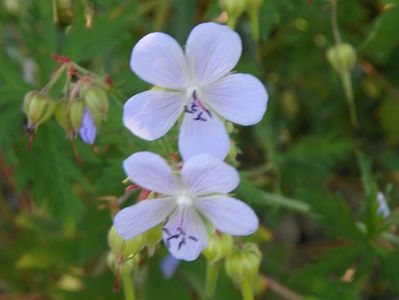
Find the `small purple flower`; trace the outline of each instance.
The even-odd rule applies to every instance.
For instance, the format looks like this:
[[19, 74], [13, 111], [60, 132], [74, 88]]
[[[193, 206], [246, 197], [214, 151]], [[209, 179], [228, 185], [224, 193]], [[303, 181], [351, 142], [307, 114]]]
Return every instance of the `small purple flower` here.
[[252, 75], [239, 73], [230, 73], [240, 58], [242, 50], [241, 40], [238, 34], [225, 25], [210, 22], [198, 25], [191, 32], [186, 43], [185, 52], [171, 36], [159, 32], [151, 33], [143, 37], [133, 48], [130, 63], [131, 69], [143, 80], [161, 88], [147, 91], [138, 94], [129, 99], [124, 106], [123, 120], [124, 124], [132, 133], [145, 140], [155, 140], [166, 134], [176, 122], [181, 114], [183, 114], [178, 142], [179, 150], [184, 160], [201, 153], [207, 153], [221, 159], [225, 158], [229, 151], [230, 145], [228, 134], [221, 119], [224, 118], [234, 123], [242, 125], [252, 125], [259, 122], [266, 111], [268, 96], [262, 82]]
[[86, 106], [82, 119], [82, 124], [79, 131], [80, 135], [81, 138], [83, 142], [89, 144], [93, 144], [95, 140], [97, 128], [93, 118], [88, 108]]
[[207, 245], [208, 239], [208, 232], [203, 220], [213, 225], [215, 229], [228, 234], [240, 236], [252, 234], [258, 227], [258, 218], [252, 209], [245, 203], [228, 195], [239, 184], [239, 176], [236, 170], [222, 161], [207, 154], [197, 155], [187, 160], [177, 175], [164, 159], [158, 155], [150, 152], [137, 152], [124, 161], [124, 169], [131, 181], [158, 194], [157, 198], [144, 200], [132, 206], [123, 209], [114, 217], [114, 225], [119, 234], [125, 239], [130, 239], [163, 222], [162, 232], [164, 243], [175, 258], [190, 261], [196, 259]]

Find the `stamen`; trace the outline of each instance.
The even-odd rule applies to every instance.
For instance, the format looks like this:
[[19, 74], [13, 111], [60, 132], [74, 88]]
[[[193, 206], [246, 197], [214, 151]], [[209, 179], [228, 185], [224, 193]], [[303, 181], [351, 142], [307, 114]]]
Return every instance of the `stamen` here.
[[[193, 120], [198, 121], [207, 121], [208, 119], [213, 117], [211, 111], [206, 108], [201, 101], [199, 97], [198, 87], [195, 86], [191, 87], [187, 90], [187, 95], [192, 98], [191, 104], [184, 106], [184, 112], [187, 113], [193, 114]], [[204, 113], [205, 111], [206, 115]]]
[[187, 236], [185, 231], [184, 231], [182, 227], [177, 227], [176, 230], [172, 236], [171, 229], [166, 228], [166, 224], [168, 221], [168, 217], [165, 221], [164, 226], [162, 229], [166, 234], [168, 236], [166, 239], [166, 245], [169, 249], [171, 246], [171, 242], [172, 240], [176, 240], [177, 245], [177, 249], [179, 250], [185, 245], [187, 245], [187, 239], [191, 241], [198, 242], [198, 239], [194, 236]]

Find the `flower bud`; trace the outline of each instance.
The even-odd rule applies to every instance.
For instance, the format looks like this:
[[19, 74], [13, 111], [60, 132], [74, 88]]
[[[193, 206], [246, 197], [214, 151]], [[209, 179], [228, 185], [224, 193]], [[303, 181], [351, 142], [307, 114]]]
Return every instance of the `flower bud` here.
[[70, 102], [68, 99], [65, 99], [57, 101], [57, 105], [55, 111], [55, 117], [56, 119], [62, 128], [63, 127], [67, 132], [71, 132], [73, 131], [69, 116], [70, 114]]
[[142, 250], [143, 246], [143, 236], [139, 235], [129, 240], [125, 240], [119, 235], [114, 226], [112, 226], [108, 234], [108, 243], [110, 248], [112, 252], [116, 257], [120, 258], [124, 261], [134, 256]]
[[28, 128], [37, 128], [40, 124], [45, 122], [51, 117], [54, 112], [56, 104], [52, 99], [47, 97], [37, 92], [32, 91], [25, 95], [24, 102], [24, 110], [28, 119]]
[[71, 126], [71, 127], [75, 132], [79, 131], [79, 130], [81, 126], [84, 112], [85, 105], [84, 101], [83, 101], [79, 99], [75, 99], [70, 102], [69, 109], [69, 119]]
[[23, 105], [23, 109], [24, 113], [28, 116], [30, 109], [30, 105], [33, 99], [38, 93], [37, 91], [29, 91], [24, 97]]
[[147, 247], [149, 256], [153, 256], [154, 255], [157, 244], [161, 241], [162, 237], [162, 224], [159, 224], [159, 225], [152, 228], [143, 233], [143, 241], [144, 247]]
[[228, 25], [232, 28], [234, 28], [238, 19], [244, 11], [246, 7], [246, 0], [219, 0], [219, 3], [222, 9], [227, 12], [228, 18]]
[[237, 285], [240, 285], [244, 279], [253, 282], [256, 278], [262, 257], [262, 255], [257, 245], [253, 243], [246, 243], [242, 248], [238, 249], [230, 256], [226, 258], [225, 265], [227, 273]]
[[220, 234], [216, 232], [210, 235], [209, 235], [207, 248], [204, 249], [203, 254], [209, 262], [214, 263], [223, 259], [227, 257], [231, 254], [233, 248], [234, 242], [233, 238], [229, 235], [225, 234]]
[[112, 252], [109, 252], [107, 256], [107, 264], [111, 271], [116, 274], [116, 273], [120, 271], [125, 272], [129, 272], [133, 271], [138, 264], [140, 259], [138, 255], [129, 259], [124, 261], [120, 261]]
[[344, 43], [340, 43], [330, 47], [327, 51], [327, 58], [330, 64], [336, 71], [340, 73], [345, 72], [350, 72], [354, 68], [356, 61], [356, 51], [350, 44]]
[[101, 121], [106, 119], [109, 107], [108, 98], [106, 93], [104, 89], [101, 88], [96, 86], [91, 85], [84, 89], [83, 94], [84, 99], [86, 104], [89, 108], [94, 116], [95, 120], [97, 121], [96, 115], [97, 116], [98, 114], [100, 122]]

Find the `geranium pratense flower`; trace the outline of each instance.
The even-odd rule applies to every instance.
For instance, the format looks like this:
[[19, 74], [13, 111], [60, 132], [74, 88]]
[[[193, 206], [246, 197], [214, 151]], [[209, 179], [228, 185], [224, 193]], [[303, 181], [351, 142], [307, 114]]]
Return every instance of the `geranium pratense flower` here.
[[196, 155], [185, 162], [180, 172], [176, 175], [165, 160], [158, 155], [148, 152], [137, 152], [124, 161], [124, 169], [130, 180], [143, 187], [159, 194], [158, 198], [143, 200], [132, 206], [123, 209], [114, 217], [114, 225], [120, 235], [125, 239], [129, 239], [163, 222], [163, 239], [171, 254], [176, 258], [190, 261], [196, 259], [207, 243], [208, 235], [204, 220], [210, 221], [216, 229], [231, 235], [248, 235], [254, 232], [258, 226], [258, 218], [250, 207], [243, 202], [226, 195], [238, 185], [239, 177], [236, 170], [222, 161], [207, 154]]
[[255, 77], [248, 74], [230, 73], [238, 61], [242, 51], [241, 41], [239, 35], [226, 26], [214, 23], [204, 23], [195, 27], [189, 35], [184, 52], [178, 43], [169, 35], [157, 32], [146, 35], [133, 48], [130, 64], [133, 71], [142, 79], [162, 89], [151, 90], [135, 95], [127, 101], [124, 107], [123, 121], [125, 126], [134, 134], [146, 140], [154, 140], [161, 137], [168, 132], [183, 112], [184, 114], [180, 130], [178, 144], [180, 152], [184, 160], [196, 154], [207, 153], [221, 159], [225, 159], [230, 147], [229, 137], [220, 117], [241, 125], [251, 125], [259, 122], [265, 113], [268, 96], [263, 84]]

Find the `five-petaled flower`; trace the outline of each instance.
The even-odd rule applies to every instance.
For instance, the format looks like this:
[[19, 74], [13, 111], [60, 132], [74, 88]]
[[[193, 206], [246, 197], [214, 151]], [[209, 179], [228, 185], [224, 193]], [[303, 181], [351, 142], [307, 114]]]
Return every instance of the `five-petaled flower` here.
[[144, 200], [132, 206], [123, 209], [114, 217], [114, 224], [119, 234], [125, 239], [132, 238], [163, 222], [162, 234], [164, 242], [173, 256], [177, 258], [190, 261], [196, 259], [200, 253], [207, 244], [208, 234], [207, 228], [204, 223], [209, 221], [216, 229], [229, 234], [238, 236], [252, 234], [258, 227], [258, 219], [254, 212], [247, 204], [228, 195], [239, 184], [239, 177], [236, 170], [222, 161], [207, 154], [197, 155], [187, 160], [179, 172], [174, 172], [165, 160], [158, 155], [150, 152], [137, 152], [124, 161], [124, 169], [131, 181], [158, 194], [157, 198]]
[[241, 125], [250, 125], [258, 123], [262, 118], [266, 110], [268, 95], [262, 83], [255, 77], [249, 74], [231, 73], [240, 58], [242, 50], [241, 40], [238, 34], [226, 26], [210, 22], [198, 25], [191, 32], [188, 38], [184, 52], [178, 43], [171, 36], [159, 32], [151, 33], [143, 37], [133, 48], [130, 64], [131, 68], [141, 79], [161, 88], [139, 93], [128, 100], [124, 106], [123, 123], [134, 134], [146, 140], [154, 140], [161, 137], [169, 131], [183, 112], [184, 114], [179, 134], [178, 144], [180, 152], [184, 160], [201, 153], [207, 153], [221, 159], [225, 158], [229, 151], [230, 145], [229, 137], [220, 117]]

